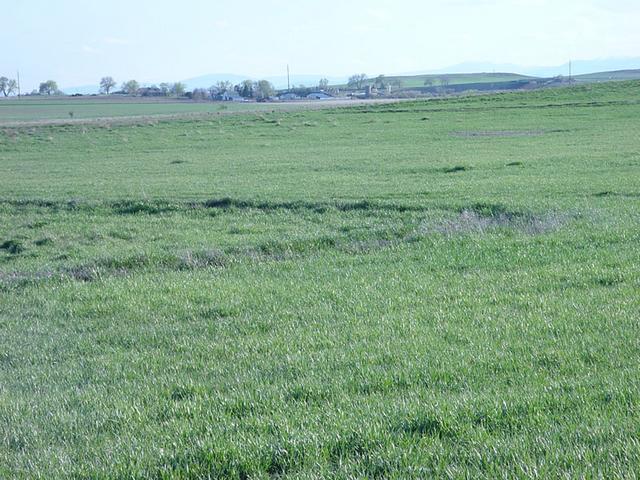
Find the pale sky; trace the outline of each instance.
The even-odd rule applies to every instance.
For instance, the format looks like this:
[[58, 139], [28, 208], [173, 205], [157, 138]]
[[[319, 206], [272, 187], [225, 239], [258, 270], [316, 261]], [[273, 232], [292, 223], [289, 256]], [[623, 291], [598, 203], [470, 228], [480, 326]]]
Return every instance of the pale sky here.
[[20, 69], [24, 91], [34, 89], [40, 81], [55, 79], [61, 87], [96, 84], [102, 76], [111, 75], [119, 82], [133, 78], [143, 82], [175, 81], [209, 73], [233, 73], [257, 77], [283, 74], [289, 62], [296, 73], [340, 76], [361, 72], [371, 75], [424, 71], [470, 61], [481, 61], [531, 66], [559, 65], [569, 60], [640, 56], [640, 0], [418, 0], [327, 2], [300, 0], [245, 0], [241, 2], [210, 0], [185, 0], [178, 2], [139, 0], [83, 1], [2, 0], [7, 3], [0, 11], [0, 75], [15, 77], [16, 70]]

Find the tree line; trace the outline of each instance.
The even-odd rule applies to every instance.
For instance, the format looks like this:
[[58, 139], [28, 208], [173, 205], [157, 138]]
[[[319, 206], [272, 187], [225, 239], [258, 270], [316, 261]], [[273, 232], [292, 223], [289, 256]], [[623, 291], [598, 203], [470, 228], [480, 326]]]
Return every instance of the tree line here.
[[107, 95], [114, 93], [130, 95], [157, 96], [167, 96], [186, 97], [194, 99], [203, 99], [220, 97], [226, 94], [234, 93], [244, 98], [266, 99], [274, 95], [276, 91], [273, 85], [267, 80], [254, 81], [250, 80], [246, 80], [235, 85], [228, 81], [220, 81], [206, 89], [201, 88], [197, 88], [189, 93], [185, 84], [181, 82], [169, 83], [162, 83], [148, 87], [141, 87], [139, 83], [135, 80], [124, 81], [119, 92], [113, 92], [113, 90], [118, 84], [111, 76], [101, 78], [100, 85], [100, 92]]
[[[5, 98], [13, 94], [19, 94], [19, 85], [17, 80], [2, 76], [0, 78], [0, 91]], [[57, 83], [53, 80], [48, 80], [39, 84], [39, 88], [33, 91], [32, 94], [49, 95], [57, 95], [62, 94], [58, 87]]]
[[[223, 97], [238, 96], [247, 99], [268, 99], [277, 93], [275, 87], [267, 80], [254, 81], [250, 80], [245, 80], [235, 85], [228, 81], [219, 81], [207, 89], [197, 88], [189, 93], [185, 84], [181, 82], [169, 83], [162, 83], [143, 88], [139, 82], [133, 79], [123, 82], [117, 91], [118, 84], [112, 76], [105, 76], [100, 79], [100, 93], [108, 95], [114, 94], [152, 96], [165, 96], [186, 97], [194, 99], [214, 99]], [[383, 89], [390, 85], [401, 86], [401, 81], [387, 82], [383, 74], [370, 81], [366, 74], [356, 74], [349, 77], [347, 88], [360, 89], [368, 85]], [[327, 92], [336, 90], [330, 88], [328, 79], [322, 78], [315, 87], [294, 86], [288, 90], [301, 96], [318, 90]], [[39, 84], [39, 89], [32, 91], [32, 95], [63, 95], [55, 80], [48, 80]], [[0, 93], [6, 97], [17, 93], [19, 86], [16, 80], [1, 76], [0, 81]]]

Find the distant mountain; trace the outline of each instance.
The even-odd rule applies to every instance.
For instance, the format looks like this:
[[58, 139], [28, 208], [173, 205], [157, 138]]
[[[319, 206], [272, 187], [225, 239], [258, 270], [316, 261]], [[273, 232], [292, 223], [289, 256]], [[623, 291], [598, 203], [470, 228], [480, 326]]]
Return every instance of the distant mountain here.
[[[307, 87], [313, 87], [318, 85], [320, 80], [324, 78], [328, 78], [329, 84], [334, 85], [342, 84], [347, 82], [349, 76], [328, 76], [316, 74], [314, 75], [291, 75], [291, 87], [303, 85]], [[287, 79], [286, 74], [282, 76], [268, 77], [267, 79], [278, 89], [282, 89], [287, 88]]]
[[[548, 78], [560, 75], [569, 76], [569, 63], [557, 66], [537, 67], [528, 67], [512, 64], [499, 64], [487, 62], [466, 62], [441, 69], [425, 71], [408, 72], [396, 75], [388, 74], [387, 77], [404, 77], [420, 75], [463, 74], [498, 73], [502, 72], [528, 76]], [[577, 76], [604, 72], [625, 71], [640, 69], [640, 57], [634, 58], [613, 58], [594, 60], [580, 60], [572, 62], [572, 75]], [[228, 73], [221, 74], [210, 74], [182, 80], [190, 91], [196, 88], [207, 88], [219, 81], [229, 81], [235, 84], [247, 79], [256, 80], [267, 79], [278, 89], [287, 89], [287, 75], [261, 77]], [[308, 87], [312, 87], [318, 84], [320, 79], [326, 76], [318, 74], [291, 74], [291, 86], [304, 85]], [[85, 85], [83, 86], [63, 88], [63, 92], [67, 94], [79, 93], [86, 95], [98, 93], [100, 88], [96, 85]], [[349, 76], [327, 76], [330, 85], [341, 85], [347, 82]], [[150, 86], [150, 83], [146, 83], [142, 86]]]
[[[287, 88], [287, 75], [259, 77], [247, 75], [229, 74], [210, 74], [183, 80], [189, 90], [196, 88], [207, 88], [219, 81], [229, 81], [236, 85], [244, 80], [248, 79], [256, 81], [265, 79], [271, 82], [278, 89], [282, 89]], [[302, 84], [308, 87], [317, 86], [321, 78], [327, 78], [331, 84], [340, 84], [346, 82], [347, 77], [327, 77], [318, 74], [314, 75], [292, 75], [290, 79], [292, 87], [301, 85]]]
[[229, 73], [223, 73], [219, 74], [209, 74], [183, 80], [181, 82], [186, 84], [188, 90], [192, 90], [196, 88], [207, 88], [215, 84], [220, 81], [229, 81], [235, 84], [252, 77], [249, 76]]
[[[527, 67], [513, 64], [498, 64], [487, 62], [466, 62], [445, 68], [436, 70], [419, 72], [414, 72], [414, 74], [443, 74], [487, 72], [510, 72], [529, 76], [542, 77], [548, 78], [560, 75], [569, 76], [569, 62], [562, 65], [554, 66]], [[640, 69], [640, 58], [613, 58], [593, 60], [581, 60], [573, 61], [571, 67], [572, 75], [579, 75], [613, 71]]]
[[[398, 75], [388, 74], [387, 77], [397, 77], [421, 75], [488, 73], [499, 72], [510, 73], [533, 77], [539, 77], [548, 78], [560, 75], [569, 76], [569, 63], [556, 66], [527, 67], [513, 64], [499, 64], [487, 62], [466, 62], [438, 70], [408, 72]], [[595, 60], [580, 60], [572, 62], [572, 75], [580, 75], [625, 70], [640, 69], [640, 58], [611, 58]], [[226, 74], [210, 74], [188, 79], [183, 81], [189, 89], [198, 88], [207, 88], [218, 81], [226, 80], [236, 84], [246, 79], [256, 80], [265, 79], [271, 82], [278, 89], [283, 89], [287, 87], [287, 75], [276, 76], [258, 77], [248, 75]], [[303, 75], [291, 74], [291, 86], [303, 85], [310, 87], [318, 84], [323, 75]], [[349, 76], [328, 76], [328, 81], [333, 85], [345, 84]]]

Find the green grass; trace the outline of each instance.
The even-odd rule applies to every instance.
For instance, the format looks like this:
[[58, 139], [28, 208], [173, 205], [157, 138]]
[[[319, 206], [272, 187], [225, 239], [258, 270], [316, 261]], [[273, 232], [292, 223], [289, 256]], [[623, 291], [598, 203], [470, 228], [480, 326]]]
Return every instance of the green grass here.
[[453, 74], [441, 75], [433, 74], [425, 75], [395, 76], [385, 77], [385, 80], [389, 82], [401, 81], [402, 88], [425, 87], [425, 80], [429, 80], [431, 84], [427, 86], [440, 86], [444, 77], [448, 79], [449, 85], [456, 85], [482, 83], [492, 83], [507, 82], [532, 78], [527, 76], [509, 73], [473, 73], [469, 74]]
[[[456, 85], [480, 83], [494, 83], [515, 81], [535, 77], [530, 77], [522, 75], [510, 73], [467, 73], [463, 74], [434, 74], [412, 75], [404, 75], [384, 76], [384, 83], [395, 85], [399, 80], [401, 83], [401, 88], [413, 88], [425, 86], [425, 80], [429, 80], [431, 84], [427, 86], [437, 87], [442, 85], [442, 79], [446, 77], [448, 80], [448, 85]], [[365, 85], [375, 83], [375, 77], [371, 77], [365, 81]], [[338, 85], [342, 89], [347, 88], [347, 85]]]
[[606, 72], [602, 72], [590, 74], [578, 75], [572, 78], [578, 83], [591, 82], [600, 82], [621, 81], [640, 80], [640, 69], [636, 70], [625, 70]]
[[82, 125], [0, 129], [0, 442], [0, 477], [15, 478], [532, 478], [634, 478], [640, 469], [639, 274], [640, 83], [627, 82], [513, 94], [324, 110], [250, 114], [116, 126]]

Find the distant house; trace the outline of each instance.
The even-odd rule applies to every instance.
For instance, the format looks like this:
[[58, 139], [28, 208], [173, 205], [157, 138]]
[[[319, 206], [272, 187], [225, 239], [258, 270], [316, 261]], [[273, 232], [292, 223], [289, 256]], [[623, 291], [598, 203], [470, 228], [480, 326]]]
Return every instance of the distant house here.
[[333, 98], [332, 96], [324, 92], [313, 92], [309, 94], [308, 94], [306, 98], [308, 99], [319, 100], [325, 100]]
[[285, 101], [296, 100], [300, 98], [296, 93], [290, 92], [285, 92], [287, 93], [280, 94], [278, 98], [282, 101]]
[[243, 102], [247, 100], [234, 90], [229, 90], [218, 94], [214, 98], [218, 101], [228, 101]]
[[164, 96], [164, 95], [163, 91], [159, 88], [154, 86], [150, 87], [143, 87], [138, 90], [138, 94], [144, 97], [155, 97]]

